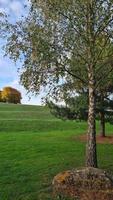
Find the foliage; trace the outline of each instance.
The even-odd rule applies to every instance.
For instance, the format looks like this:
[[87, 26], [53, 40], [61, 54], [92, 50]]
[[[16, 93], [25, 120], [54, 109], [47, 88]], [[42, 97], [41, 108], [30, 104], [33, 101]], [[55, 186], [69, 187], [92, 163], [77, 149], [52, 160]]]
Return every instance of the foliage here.
[[[58, 104], [51, 101], [47, 101], [47, 104], [50, 109], [52, 114], [56, 116], [56, 117], [64, 120], [68, 119], [69, 120], [87, 120], [88, 118], [88, 96], [86, 92], [84, 92], [77, 95], [74, 97], [66, 96], [66, 98], [64, 98], [64, 101], [65, 105], [58, 105]], [[96, 95], [96, 119], [100, 120], [100, 135], [101, 137], [105, 137], [106, 134], [105, 125], [106, 122], [113, 123], [113, 100], [111, 97], [111, 96], [113, 92], [112, 87], [110, 86], [111, 88], [108, 88], [109, 84], [108, 82], [105, 87], [104, 85], [102, 90], [99, 92], [98, 90], [98, 95]]]
[[81, 95], [73, 97], [69, 97], [65, 99], [65, 105], [60, 105], [56, 104], [51, 101], [47, 101], [47, 104], [50, 109], [52, 114], [59, 118], [63, 119], [74, 120], [78, 119], [79, 120], [87, 120], [88, 114], [88, 96], [85, 94], [81, 94]]
[[[78, 81], [80, 85], [88, 86], [88, 66], [92, 58], [89, 59], [88, 48], [90, 48], [92, 52], [94, 57], [95, 71], [95, 77], [96, 87], [103, 84], [106, 80], [107, 75], [112, 71], [111, 61], [112, 62], [111, 56], [113, 49], [111, 42], [112, 36], [112, 31], [110, 28], [112, 25], [111, 13], [112, 5], [112, 1], [106, 2], [106, 6], [104, 5], [104, 1], [100, 1], [92, 3], [91, 4], [87, 1], [77, 0], [76, 2], [67, 0], [63, 1], [53, 1], [47, 0], [45, 1], [31, 0], [32, 6], [28, 17], [25, 21], [21, 21], [14, 25], [7, 24], [8, 29], [12, 34], [8, 35], [8, 38], [6, 48], [6, 54], [9, 54], [12, 59], [17, 60], [23, 54], [25, 55], [24, 60], [24, 64], [23, 69], [21, 75], [21, 81], [25, 88], [30, 91], [38, 93], [43, 85], [45, 88], [47, 84], [49, 88], [49, 94], [56, 91], [56, 95], [59, 94], [58, 91], [62, 92], [62, 86], [66, 84], [63, 83], [69, 83], [69, 85], [73, 83], [72, 76], [74, 81]], [[92, 15], [89, 17], [94, 17], [94, 20], [91, 25], [93, 30], [88, 34], [87, 13]], [[90, 37], [94, 36], [95, 40], [93, 43], [93, 47], [89, 45], [91, 45]], [[90, 14], [88, 9], [92, 9], [94, 11]], [[61, 83], [62, 78], [63, 82]]]
[[2, 102], [2, 91], [0, 91], [0, 102]]
[[21, 97], [22, 99], [21, 94], [18, 90], [17, 90], [13, 88], [9, 87], [4, 87], [1, 94], [2, 94], [2, 98], [3, 102], [11, 103], [18, 104], [16, 103], [21, 103]]
[[[77, 119], [82, 120], [87, 120], [88, 118], [88, 97], [87, 93], [83, 93], [73, 97], [69, 97], [69, 96], [65, 99], [64, 100], [64, 105], [60, 105], [51, 101], [47, 100], [47, 102], [46, 102], [51, 111], [51, 113], [57, 117], [62, 119], [75, 120]], [[96, 108], [96, 117], [99, 121], [100, 119], [99, 113], [102, 112], [104, 113], [105, 117], [105, 122], [109, 122], [111, 123], [113, 119], [112, 114], [113, 114], [112, 109], [113, 111], [113, 98], [112, 100], [111, 96], [104, 96], [103, 98], [103, 102], [101, 102], [100, 97], [101, 96], [97, 96], [96, 101], [97, 99]]]

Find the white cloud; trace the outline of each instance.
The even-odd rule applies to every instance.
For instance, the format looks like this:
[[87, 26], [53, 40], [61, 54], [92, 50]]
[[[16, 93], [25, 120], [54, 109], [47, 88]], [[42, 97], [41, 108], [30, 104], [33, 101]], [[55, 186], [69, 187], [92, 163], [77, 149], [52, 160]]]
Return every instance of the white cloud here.
[[5, 13], [6, 12], [5, 8], [1, 7], [0, 8], [0, 13]]
[[4, 5], [9, 3], [9, 0], [0, 0], [0, 4], [4, 4]]
[[[15, 21], [19, 19], [22, 15], [25, 16], [26, 16], [27, 12], [28, 9], [30, 4], [28, 0], [19, 0], [21, 1], [17, 0], [0, 0], [0, 11], [2, 11], [11, 16], [12, 17], [10, 17], [12, 21]], [[28, 5], [27, 9], [24, 8], [24, 5]]]
[[15, 15], [20, 16], [22, 15], [23, 11], [23, 4], [21, 2], [17, 1], [13, 1], [13, 2], [9, 4], [9, 5], [11, 12], [13, 12]]

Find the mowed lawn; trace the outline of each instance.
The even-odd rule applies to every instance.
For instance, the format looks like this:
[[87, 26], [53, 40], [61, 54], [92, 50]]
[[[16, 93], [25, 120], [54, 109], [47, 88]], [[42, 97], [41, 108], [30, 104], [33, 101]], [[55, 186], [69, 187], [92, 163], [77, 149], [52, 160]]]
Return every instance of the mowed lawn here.
[[[59, 120], [52, 116], [49, 111], [47, 107], [33, 106], [0, 104], [0, 200], [52, 200], [52, 189], [51, 185], [53, 177], [58, 173], [65, 170], [79, 167], [84, 166], [85, 160], [85, 143], [74, 140], [75, 136], [86, 133], [87, 128], [87, 124], [85, 122], [65, 121]], [[113, 171], [113, 145], [102, 144], [98, 146], [98, 155], [99, 167], [105, 169]], [[113, 134], [113, 126], [107, 124], [107, 134]], [[97, 128], [98, 130], [98, 123]]]

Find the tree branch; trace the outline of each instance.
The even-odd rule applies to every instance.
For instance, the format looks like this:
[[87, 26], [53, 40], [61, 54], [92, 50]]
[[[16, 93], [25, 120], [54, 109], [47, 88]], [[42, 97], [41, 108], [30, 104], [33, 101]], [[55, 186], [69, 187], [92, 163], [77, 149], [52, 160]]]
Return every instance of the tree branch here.
[[64, 65], [64, 71], [65, 71], [70, 75], [75, 78], [79, 80], [84, 84], [88, 84], [89, 83], [82, 78], [80, 77], [82, 76], [78, 76], [74, 74], [70, 71], [67, 69], [66, 68]]

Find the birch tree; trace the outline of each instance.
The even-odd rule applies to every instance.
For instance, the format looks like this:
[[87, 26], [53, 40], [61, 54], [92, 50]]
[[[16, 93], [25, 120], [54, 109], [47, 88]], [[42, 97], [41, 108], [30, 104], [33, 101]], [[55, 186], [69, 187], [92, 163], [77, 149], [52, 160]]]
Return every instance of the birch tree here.
[[86, 157], [86, 166], [97, 167], [96, 137], [95, 120], [95, 95], [99, 86], [113, 70], [112, 64], [113, 62], [113, 55], [112, 40], [113, 32], [112, 28], [113, 24], [113, 4], [112, 0], [64, 0], [31, 0], [31, 9], [28, 17], [25, 21], [9, 26], [10, 32], [7, 41], [6, 54], [9, 54], [12, 59], [16, 60], [23, 57], [24, 59], [24, 64], [21, 73], [21, 82], [28, 91], [38, 94], [41, 87], [46, 87], [50, 94], [58, 96], [61, 82], [65, 82], [72, 78], [73, 78], [83, 84], [88, 88], [89, 96], [88, 123]]

